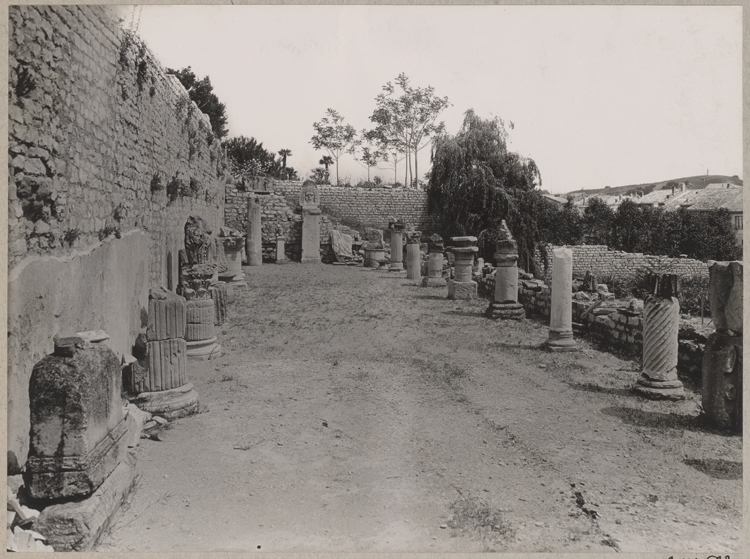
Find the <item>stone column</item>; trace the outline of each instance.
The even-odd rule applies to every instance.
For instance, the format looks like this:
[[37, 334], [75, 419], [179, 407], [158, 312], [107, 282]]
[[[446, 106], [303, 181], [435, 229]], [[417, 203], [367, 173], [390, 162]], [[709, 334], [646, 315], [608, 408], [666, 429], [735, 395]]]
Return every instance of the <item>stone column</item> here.
[[507, 227], [504, 219], [498, 231], [495, 256], [496, 265], [494, 298], [486, 312], [487, 316], [494, 319], [508, 319], [521, 320], [525, 318], [525, 311], [522, 305], [518, 303], [518, 291], [517, 244]]
[[403, 264], [403, 232], [405, 228], [405, 223], [401, 220], [393, 220], [392, 217], [389, 221], [389, 228], [391, 232], [390, 249], [391, 247], [389, 271], [401, 271], [404, 269]]
[[442, 287], [446, 285], [446, 281], [443, 275], [444, 257], [443, 253], [444, 249], [443, 239], [440, 235], [434, 234], [430, 238], [428, 244], [428, 270], [427, 274], [422, 280], [422, 287]]
[[235, 287], [246, 287], [245, 276], [242, 270], [242, 248], [245, 243], [243, 237], [239, 236], [231, 236], [229, 237], [220, 237], [223, 247], [227, 269], [225, 272], [219, 274], [219, 279]]
[[320, 252], [320, 218], [321, 210], [316, 207], [303, 207], [302, 242], [302, 250], [301, 263], [321, 263]]
[[247, 214], [246, 256], [249, 266], [258, 266], [262, 265], [262, 233], [261, 210], [260, 198], [252, 195], [248, 197]]
[[672, 274], [657, 274], [650, 277], [650, 293], [644, 301], [643, 324], [643, 351], [642, 374], [635, 387], [635, 391], [644, 396], [654, 399], [669, 399], [676, 400], [685, 398], [683, 386], [677, 375], [679, 319], [678, 280], [677, 276]]
[[198, 395], [187, 378], [187, 345], [184, 338], [186, 333], [186, 302], [184, 298], [163, 290], [151, 290], [149, 296], [148, 326], [145, 333], [139, 334], [134, 347], [134, 357], [138, 360], [130, 365], [130, 374], [126, 376], [126, 391], [133, 396], [131, 400], [142, 410], [169, 419], [174, 419], [196, 413], [198, 404]]
[[419, 243], [421, 235], [420, 231], [411, 230], [406, 232], [407, 246], [407, 279], [414, 280], [420, 280], [421, 276], [421, 256]]
[[469, 236], [463, 237], [451, 237], [452, 246], [448, 251], [453, 254], [455, 265], [454, 278], [448, 281], [448, 299], [475, 299], [477, 296], [477, 283], [472, 280], [472, 270], [475, 256], [479, 249], [475, 245], [477, 238]]
[[743, 266], [741, 262], [715, 262], [710, 265], [709, 297], [711, 314], [717, 331], [709, 335], [704, 351], [702, 377], [702, 407], [709, 424], [719, 429], [742, 433], [743, 407], [742, 403], [743, 387], [743, 346], [742, 342], [743, 324]]
[[577, 351], [576, 343], [573, 338], [572, 325], [572, 251], [568, 248], [557, 248], [553, 250], [550, 322], [549, 336], [545, 343], [545, 347], [552, 351]]
[[276, 263], [279, 264], [286, 263], [287, 259], [285, 253], [285, 246], [286, 236], [280, 235], [276, 237]]

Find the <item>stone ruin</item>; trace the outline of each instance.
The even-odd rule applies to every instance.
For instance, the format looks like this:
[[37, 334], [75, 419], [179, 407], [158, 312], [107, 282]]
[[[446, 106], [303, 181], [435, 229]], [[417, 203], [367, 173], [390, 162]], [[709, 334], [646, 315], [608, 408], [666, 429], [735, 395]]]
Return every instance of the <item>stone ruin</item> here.
[[[245, 241], [244, 237], [240, 231], [225, 227], [221, 227], [217, 239], [219, 250], [220, 259], [219, 263], [220, 267], [218, 277], [219, 280], [235, 288], [239, 288], [246, 287], [245, 276], [242, 270], [242, 252], [244, 247]], [[221, 257], [223, 257], [225, 270], [221, 270]]]
[[365, 266], [370, 268], [377, 269], [379, 268], [387, 262], [385, 255], [385, 245], [382, 231], [374, 228], [366, 228], [364, 233], [367, 240], [364, 246], [365, 254]]
[[391, 233], [390, 244], [391, 251], [389, 271], [394, 271], [398, 272], [403, 271], [403, 235], [406, 225], [403, 220], [390, 217], [388, 226]]
[[262, 220], [261, 213], [262, 209], [260, 197], [256, 195], [252, 195], [247, 197], [246, 253], [248, 266], [258, 266], [262, 265]]
[[[518, 290], [517, 243], [513, 238], [504, 219], [498, 230], [495, 257], [496, 264], [494, 297], [486, 312], [487, 316], [494, 319], [506, 319], [523, 320], [526, 315], [524, 308], [518, 301]], [[480, 270], [482, 266], [476, 265]]]
[[285, 248], [286, 236], [283, 227], [279, 224], [275, 228], [276, 242], [276, 264], [282, 264], [288, 261], [286, 257]]
[[709, 335], [704, 351], [702, 371], [702, 404], [705, 415], [709, 424], [720, 429], [736, 432], [742, 432], [743, 358], [743, 263], [736, 261], [731, 262], [714, 262], [710, 264], [709, 294], [710, 308], [716, 331]]
[[572, 251], [568, 248], [555, 248], [553, 252], [550, 321], [549, 335], [543, 346], [550, 351], [560, 352], [577, 350], [576, 343], [573, 338], [572, 323]]
[[213, 279], [217, 266], [209, 257], [209, 248], [213, 243], [211, 231], [200, 217], [190, 216], [185, 224], [185, 249], [180, 251], [180, 284], [178, 293], [186, 298], [186, 325], [185, 338], [187, 342], [187, 356], [191, 359], [203, 360], [219, 357], [222, 349], [214, 333], [215, 319], [215, 303], [211, 296], [211, 287], [217, 283]]
[[441, 236], [437, 234], [433, 234], [429, 239], [428, 244], [428, 269], [427, 274], [422, 280], [422, 287], [442, 287], [446, 285], [446, 280], [443, 276], [444, 258], [444, 242]]
[[185, 337], [187, 328], [186, 315], [187, 304], [185, 298], [160, 288], [150, 291], [149, 300], [148, 326], [145, 332], [141, 332], [134, 346], [133, 355], [137, 361], [131, 363], [125, 375], [125, 388], [131, 400], [139, 409], [170, 420], [196, 413], [198, 405], [198, 396], [187, 377], [187, 344]]
[[313, 181], [308, 180], [304, 182], [300, 191], [300, 196], [299, 200], [303, 216], [302, 231], [302, 255], [301, 259], [302, 263], [321, 263], [320, 250], [320, 217], [321, 213], [320, 204], [320, 194], [318, 189]]
[[671, 274], [652, 274], [647, 278], [650, 285], [650, 293], [644, 301], [643, 322], [643, 351], [642, 374], [634, 388], [637, 393], [649, 398], [679, 400], [685, 397], [683, 386], [677, 375], [678, 353], [679, 316], [680, 306], [677, 297], [680, 288], [678, 276]]
[[478, 238], [471, 236], [451, 237], [451, 246], [448, 250], [449, 254], [453, 255], [455, 266], [454, 278], [448, 281], [448, 299], [475, 299], [477, 296], [477, 284], [472, 278], [472, 272], [475, 256], [478, 251], [476, 244]]
[[135, 458], [127, 449], [136, 427], [133, 417], [125, 412], [121, 398], [122, 376], [120, 363], [116, 355], [103, 341], [93, 343], [77, 335], [55, 338], [54, 351], [34, 366], [29, 386], [31, 423], [30, 434], [30, 448], [23, 481], [31, 498], [44, 508], [34, 524], [34, 529], [43, 534], [56, 551], [90, 549], [119, 505], [133, 487], [135, 476]]
[[406, 245], [407, 279], [412, 280], [421, 280], [421, 254], [420, 247], [421, 231], [410, 229], [405, 232], [406, 238]]

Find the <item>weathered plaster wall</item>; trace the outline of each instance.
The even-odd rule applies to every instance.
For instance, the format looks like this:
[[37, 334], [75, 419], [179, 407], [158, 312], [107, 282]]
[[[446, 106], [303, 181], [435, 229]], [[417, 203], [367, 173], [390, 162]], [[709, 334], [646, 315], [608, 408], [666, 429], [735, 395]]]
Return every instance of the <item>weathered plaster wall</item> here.
[[71, 335], [78, 331], [103, 329], [111, 337], [107, 343], [119, 357], [131, 351], [132, 344], [147, 316], [149, 280], [148, 275], [149, 237], [141, 231], [133, 230], [122, 235], [120, 239], [112, 238], [64, 256], [30, 256], [10, 271], [8, 286], [8, 449], [14, 452], [22, 465], [28, 450], [29, 418], [28, 384], [33, 366], [43, 357], [52, 352], [54, 335]]

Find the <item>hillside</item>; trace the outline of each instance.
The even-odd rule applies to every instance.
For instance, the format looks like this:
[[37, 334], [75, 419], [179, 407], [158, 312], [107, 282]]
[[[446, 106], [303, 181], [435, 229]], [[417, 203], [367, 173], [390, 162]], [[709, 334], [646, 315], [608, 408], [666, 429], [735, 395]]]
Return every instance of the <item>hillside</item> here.
[[744, 182], [737, 175], [733, 176], [719, 175], [701, 175], [670, 179], [652, 183], [634, 184], [597, 189], [577, 190], [571, 191], [566, 194], [579, 195], [583, 192], [588, 196], [595, 194], [622, 195], [633, 194], [640, 189], [644, 194], [664, 188], [669, 181], [674, 181], [678, 184], [684, 182], [689, 190], [699, 190], [705, 188], [708, 184], [717, 183], [730, 183], [742, 186]]

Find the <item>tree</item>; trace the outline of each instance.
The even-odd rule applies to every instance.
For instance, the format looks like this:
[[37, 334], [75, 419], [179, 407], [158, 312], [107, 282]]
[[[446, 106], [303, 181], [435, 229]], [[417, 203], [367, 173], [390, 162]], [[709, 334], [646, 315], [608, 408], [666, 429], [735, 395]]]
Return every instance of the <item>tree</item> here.
[[325, 182], [328, 182], [329, 178], [329, 165], [333, 165], [334, 161], [331, 156], [325, 156], [319, 160], [319, 164], [324, 165], [325, 169]]
[[286, 170], [287, 157], [291, 156], [292, 154], [291, 150], [287, 149], [283, 149], [278, 152], [278, 153], [282, 158], [282, 168]]
[[262, 142], [258, 143], [254, 138], [248, 138], [244, 136], [238, 136], [222, 143], [227, 155], [230, 172], [236, 180], [245, 181], [253, 177], [262, 176], [269, 176], [275, 178], [281, 178], [282, 174], [281, 164], [275, 158], [275, 154], [265, 149]]
[[381, 160], [388, 163], [394, 169], [394, 184], [398, 183], [397, 167], [398, 163], [404, 159], [405, 157], [398, 158], [400, 153], [405, 153], [403, 146], [397, 138], [389, 136], [385, 130], [380, 127], [369, 131], [363, 131], [366, 140], [377, 147], [377, 151], [381, 154]]
[[432, 163], [427, 190], [429, 211], [440, 216], [444, 232], [451, 235], [480, 234], [484, 231], [489, 243], [500, 223], [504, 218], [519, 244], [519, 250], [533, 254], [533, 247], [540, 237], [535, 218], [541, 197], [534, 189], [541, 184], [541, 176], [534, 161], [508, 151], [505, 123], [497, 118], [486, 120], [477, 116], [472, 109], [465, 113], [464, 123], [456, 136], [442, 135], [433, 140]]
[[640, 205], [629, 199], [622, 202], [614, 213], [614, 218], [612, 223], [613, 229], [611, 237], [614, 248], [628, 252], [645, 252], [644, 248], [649, 244], [650, 239], [645, 238], [648, 230], [646, 219], [648, 206]]
[[218, 97], [213, 93], [213, 89], [209, 77], [205, 76], [202, 80], [199, 80], [189, 66], [180, 70], [176, 70], [169, 68], [166, 70], [167, 74], [171, 74], [176, 76], [187, 91], [190, 99], [195, 102], [199, 109], [209, 117], [213, 133], [219, 139], [224, 138], [228, 133], [226, 126], [227, 122], [226, 109], [225, 105], [219, 101]]
[[[376, 108], [370, 119], [376, 126], [376, 130], [387, 141], [405, 153], [407, 164], [405, 171], [405, 184], [418, 183], [419, 178], [418, 167], [418, 152], [430, 143], [433, 137], [440, 135], [444, 130], [444, 123], [437, 123], [437, 117], [449, 104], [448, 97], [437, 97], [432, 86], [424, 88], [411, 86], [406, 75], [402, 73], [395, 79], [396, 87], [389, 81], [383, 88], [383, 92], [376, 97]], [[414, 173], [411, 174], [411, 154], [414, 154]], [[400, 90], [400, 96], [397, 92], [397, 86]]]
[[371, 136], [367, 130], [362, 130], [360, 137], [355, 143], [356, 150], [354, 154], [355, 160], [367, 168], [367, 181], [370, 182], [370, 169], [377, 166], [378, 162], [387, 158], [387, 154], [380, 151], [377, 146], [377, 141]]
[[326, 115], [319, 121], [312, 124], [316, 134], [311, 139], [311, 143], [316, 150], [325, 149], [336, 164], [336, 184], [339, 184], [339, 158], [344, 153], [351, 153], [354, 147], [354, 143], [356, 139], [356, 132], [353, 126], [343, 124], [344, 118], [335, 109], [327, 108]]
[[614, 220], [614, 212], [604, 201], [597, 197], [591, 197], [588, 201], [583, 213], [583, 222], [586, 234], [585, 239], [588, 243], [610, 246], [612, 238], [612, 224]]

